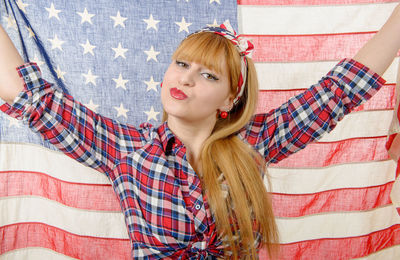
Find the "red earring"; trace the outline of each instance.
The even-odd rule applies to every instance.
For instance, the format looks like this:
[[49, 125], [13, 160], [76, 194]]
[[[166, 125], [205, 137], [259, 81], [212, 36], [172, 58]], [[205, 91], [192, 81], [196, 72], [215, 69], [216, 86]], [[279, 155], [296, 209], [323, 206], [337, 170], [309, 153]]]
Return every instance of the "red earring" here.
[[160, 87], [161, 89], [163, 85], [163, 82], [161, 82]]
[[228, 115], [228, 112], [224, 111], [222, 111], [220, 112], [220, 116], [222, 119], [226, 119]]

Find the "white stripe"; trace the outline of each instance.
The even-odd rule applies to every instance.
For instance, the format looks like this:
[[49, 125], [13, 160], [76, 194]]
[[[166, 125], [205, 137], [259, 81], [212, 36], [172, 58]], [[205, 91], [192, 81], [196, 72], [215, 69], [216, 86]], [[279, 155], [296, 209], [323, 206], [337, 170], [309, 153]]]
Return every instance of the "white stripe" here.
[[128, 239], [127, 229], [124, 222], [124, 218], [122, 212], [93, 211], [83, 210], [65, 206], [59, 203], [44, 198], [31, 196], [33, 197], [12, 197], [0, 198], [0, 226], [4, 226], [18, 223], [29, 222], [38, 222], [47, 224], [77, 235], [110, 238]]
[[390, 15], [397, 3], [384, 3], [380, 4], [341, 5], [292, 6], [258, 6], [240, 5], [238, 9], [239, 32], [245, 34], [269, 34], [273, 35], [300, 34], [315, 34], [338, 33], [372, 31], [377, 31], [384, 23]]
[[55, 178], [66, 181], [80, 183], [107, 184], [111, 183], [105, 175], [97, 171], [83, 165], [65, 155], [60, 152], [54, 151], [38, 145], [32, 144], [0, 143], [0, 167], [0, 171], [18, 170], [21, 171], [31, 171], [44, 173]]
[[[259, 86], [261, 90], [274, 89], [296, 89], [307, 88], [316, 83], [332, 69], [339, 61], [330, 61], [326, 62], [285, 63], [255, 63], [259, 82]], [[388, 82], [385, 83], [396, 83], [397, 67], [399, 62], [399, 58], [396, 58], [389, 68], [382, 77]]]
[[400, 223], [400, 216], [392, 205], [387, 206], [364, 212], [354, 212], [332, 213], [307, 216], [308, 217], [290, 218], [276, 218], [282, 244], [322, 238], [335, 238], [354, 237], [366, 235], [371, 233], [391, 227], [393, 225]]
[[360, 163], [345, 164], [328, 167], [318, 168], [308, 168], [304, 169], [298, 168], [289, 169], [285, 168], [277, 168], [269, 167], [267, 170], [271, 178], [271, 182], [272, 192], [287, 194], [310, 194], [323, 191], [345, 188], [358, 188], [374, 186], [385, 184], [394, 180], [395, 176], [396, 163], [392, 160], [388, 160], [387, 161]]
[[330, 142], [353, 138], [363, 137], [386, 136], [388, 132], [393, 115], [393, 110], [387, 110], [383, 111], [367, 111], [357, 112], [351, 113], [345, 116], [330, 133], [323, 136], [320, 140], [322, 142]]
[[32, 247], [26, 247], [28, 248], [24, 248], [10, 251], [0, 255], [0, 260], [17, 260], [21, 259], [38, 260], [44, 260], [42, 259], [51, 260], [66, 260], [77, 259], [59, 253], [52, 250], [46, 248]]
[[375, 253], [369, 255], [365, 257], [360, 258], [356, 258], [356, 259], [363, 260], [373, 260], [392, 259], [400, 259], [400, 245], [396, 245], [388, 248], [386, 248]]

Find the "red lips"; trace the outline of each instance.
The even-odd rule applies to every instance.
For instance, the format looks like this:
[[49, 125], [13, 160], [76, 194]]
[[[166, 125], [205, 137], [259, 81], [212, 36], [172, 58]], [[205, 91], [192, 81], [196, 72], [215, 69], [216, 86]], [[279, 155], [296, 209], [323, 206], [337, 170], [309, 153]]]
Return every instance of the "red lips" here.
[[187, 98], [187, 95], [182, 91], [176, 88], [171, 88], [170, 91], [171, 96], [176, 99], [181, 100], [183, 100]]

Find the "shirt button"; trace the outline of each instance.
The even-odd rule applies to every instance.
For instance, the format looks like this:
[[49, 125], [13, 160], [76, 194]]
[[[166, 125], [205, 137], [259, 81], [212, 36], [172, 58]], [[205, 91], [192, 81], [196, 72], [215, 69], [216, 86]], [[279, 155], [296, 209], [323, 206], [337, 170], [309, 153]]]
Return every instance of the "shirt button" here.
[[195, 204], [195, 209], [198, 210], [200, 210], [201, 207], [198, 203], [196, 206]]

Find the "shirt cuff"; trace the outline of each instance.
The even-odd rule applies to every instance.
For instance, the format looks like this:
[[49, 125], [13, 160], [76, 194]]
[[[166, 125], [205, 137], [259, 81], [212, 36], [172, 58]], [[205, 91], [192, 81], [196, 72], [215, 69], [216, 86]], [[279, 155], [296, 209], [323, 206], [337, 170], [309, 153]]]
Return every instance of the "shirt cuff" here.
[[26, 90], [31, 90], [38, 87], [42, 86], [46, 83], [45, 82], [42, 78], [41, 72], [39, 67], [36, 63], [32, 62], [29, 62], [17, 68], [18, 73], [21, 78], [22, 78], [24, 82], [24, 86]]
[[341, 60], [328, 74], [328, 76], [333, 76], [337, 77], [342, 80], [351, 87], [355, 87], [356, 85], [360, 88], [363, 89], [371, 87], [374, 89], [378, 89], [385, 84], [386, 80], [366, 66], [359, 62], [355, 60], [350, 58], [346, 58]]
[[5, 113], [17, 119], [22, 119], [22, 115], [24, 111], [25, 106], [32, 96], [32, 91], [41, 87], [46, 83], [41, 76], [41, 72], [39, 67], [36, 63], [32, 62], [28, 62], [23, 65], [16, 68], [19, 76], [23, 79], [24, 83], [24, 88], [14, 100], [12, 105], [5, 103], [0, 106], [0, 110]]

